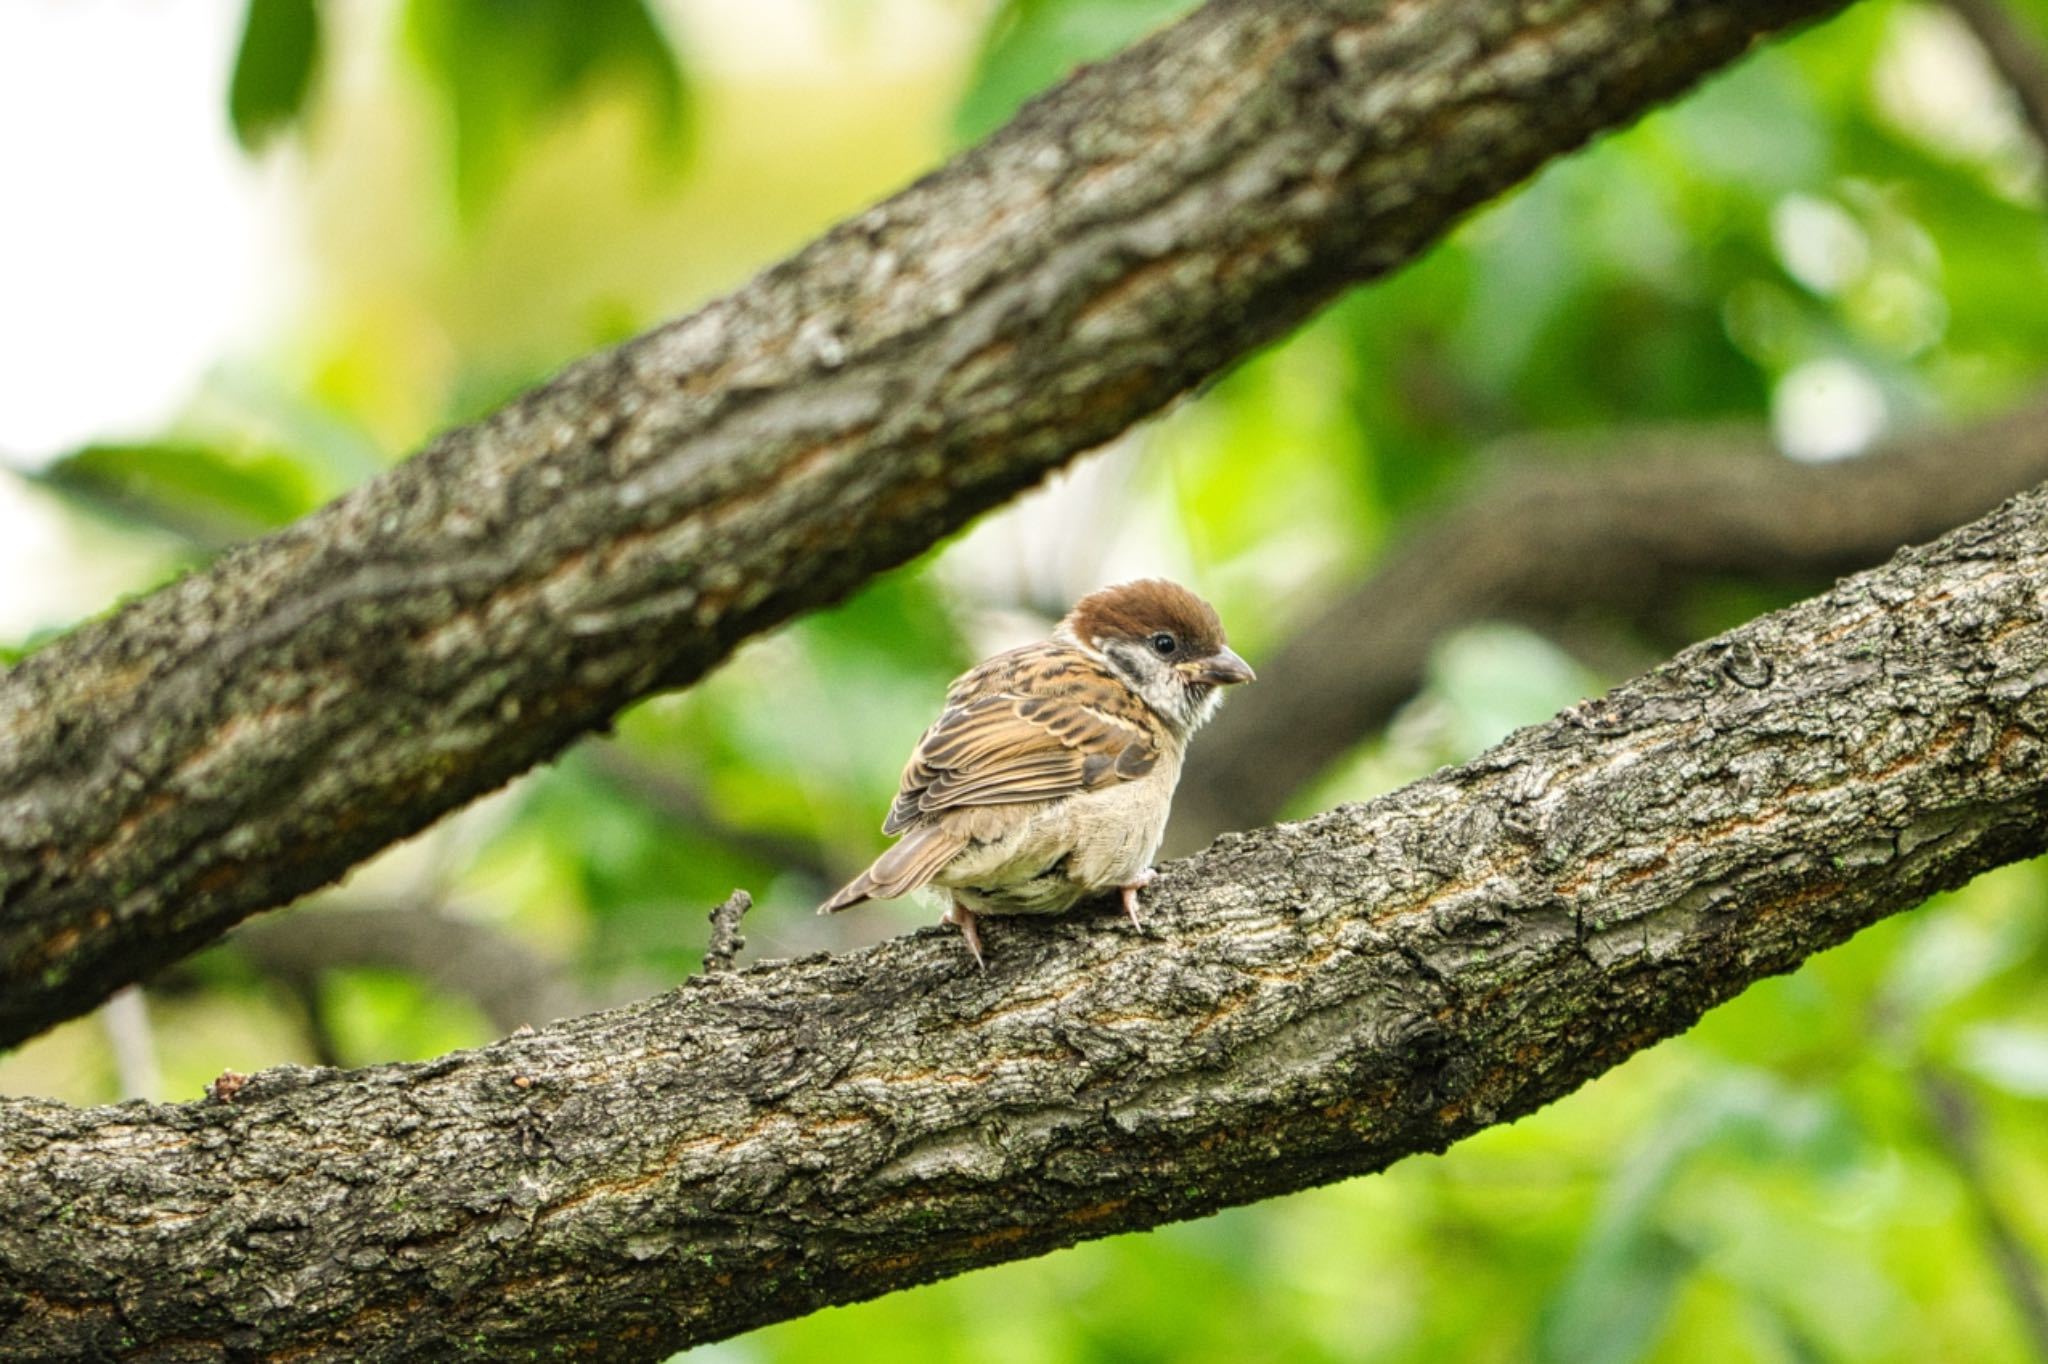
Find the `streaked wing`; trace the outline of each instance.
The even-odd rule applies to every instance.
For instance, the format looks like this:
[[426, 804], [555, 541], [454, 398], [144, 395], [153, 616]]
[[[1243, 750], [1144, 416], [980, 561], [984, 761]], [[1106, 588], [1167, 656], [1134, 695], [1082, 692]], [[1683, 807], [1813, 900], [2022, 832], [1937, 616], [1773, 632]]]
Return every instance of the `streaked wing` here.
[[1076, 648], [1044, 642], [998, 655], [963, 677], [949, 690], [947, 707], [913, 752], [883, 832], [901, 833], [948, 809], [1049, 800], [1143, 776], [1159, 761], [1159, 746], [1141, 703], [1098, 662]]

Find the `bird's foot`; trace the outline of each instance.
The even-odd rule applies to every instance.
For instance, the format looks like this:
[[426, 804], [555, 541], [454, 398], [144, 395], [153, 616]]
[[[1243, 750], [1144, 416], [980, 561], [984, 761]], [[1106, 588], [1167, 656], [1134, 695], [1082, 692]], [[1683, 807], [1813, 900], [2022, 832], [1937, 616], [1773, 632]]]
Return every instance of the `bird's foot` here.
[[1148, 867], [1136, 875], [1132, 881], [1120, 887], [1122, 904], [1133, 926], [1142, 931], [1143, 926], [1138, 913], [1137, 899], [1138, 891], [1147, 886], [1155, 879], [1157, 874], [1155, 869]]
[[985, 972], [986, 964], [978, 932], [976, 915], [957, 900], [952, 901], [940, 922], [959, 927], [966, 943], [978, 964]]

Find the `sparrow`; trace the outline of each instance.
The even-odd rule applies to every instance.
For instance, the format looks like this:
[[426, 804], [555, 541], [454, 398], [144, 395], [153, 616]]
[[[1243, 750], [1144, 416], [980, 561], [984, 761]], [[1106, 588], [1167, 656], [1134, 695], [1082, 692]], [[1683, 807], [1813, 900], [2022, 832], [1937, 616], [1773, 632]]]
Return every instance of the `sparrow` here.
[[894, 898], [929, 884], [946, 892], [951, 904], [941, 921], [958, 926], [978, 964], [986, 966], [976, 919], [982, 915], [1053, 915], [1100, 891], [1117, 888], [1133, 925], [1140, 927], [1136, 893], [1154, 878], [1150, 864], [1160, 844], [1187, 742], [1218, 708], [1225, 687], [1254, 680], [1253, 669], [1229, 647], [1215, 609], [1188, 589], [1162, 579], [1141, 579], [1083, 596], [1046, 640], [999, 653], [962, 675], [949, 688], [942, 711], [912, 752], [882, 832], [902, 839], [819, 908], [832, 914], [871, 899]]

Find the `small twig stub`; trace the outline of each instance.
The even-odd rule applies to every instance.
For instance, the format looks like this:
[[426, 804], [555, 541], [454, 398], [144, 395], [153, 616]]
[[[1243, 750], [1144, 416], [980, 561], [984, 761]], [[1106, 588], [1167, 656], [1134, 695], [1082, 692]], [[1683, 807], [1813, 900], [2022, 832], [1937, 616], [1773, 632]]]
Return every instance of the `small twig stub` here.
[[710, 912], [711, 933], [704, 957], [704, 971], [709, 974], [732, 970], [737, 953], [745, 947], [745, 940], [738, 931], [742, 919], [754, 903], [748, 891], [736, 888], [727, 899]]

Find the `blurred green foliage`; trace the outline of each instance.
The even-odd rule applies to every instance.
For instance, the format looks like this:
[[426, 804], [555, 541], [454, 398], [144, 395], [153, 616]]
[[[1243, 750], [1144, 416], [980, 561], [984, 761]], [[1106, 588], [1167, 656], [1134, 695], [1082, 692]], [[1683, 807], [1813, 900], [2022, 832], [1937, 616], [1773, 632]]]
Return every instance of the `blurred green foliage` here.
[[321, 40], [317, 0], [250, 0], [228, 90], [230, 120], [237, 139], [246, 149], [257, 150], [266, 140], [296, 120], [307, 101], [318, 64]]
[[39, 475], [45, 484], [75, 498], [95, 503], [118, 515], [174, 531], [201, 548], [218, 548], [271, 530], [311, 511], [324, 500], [312, 470], [301, 460], [278, 450], [246, 451], [173, 439], [157, 442], [115, 443], [86, 446], [65, 456]]
[[523, 147], [578, 96], [595, 89], [631, 91], [644, 115], [649, 147], [672, 161], [686, 145], [688, 100], [682, 67], [666, 33], [641, 0], [412, 0], [406, 11], [410, 34], [424, 66], [444, 92], [451, 124], [456, 195], [465, 213], [479, 212], [518, 162]]
[[1098, 0], [1094, 3], [1074, 3], [1070, 0], [1000, 0], [988, 21], [986, 35], [967, 88], [956, 109], [955, 124], [962, 139], [978, 140], [1008, 120], [1026, 100], [1065, 77], [1078, 65], [1108, 57], [1191, 8], [1186, 0]]
[[[1314, 603], [1358, 578], [1411, 521], [1488, 476], [1490, 442], [1522, 432], [1724, 420], [1795, 422], [1801, 374], [1835, 363], [1876, 394], [1887, 428], [1999, 409], [2035, 385], [2048, 357], [2048, 244], [2040, 153], [1946, 11], [1868, 0], [1822, 28], [1760, 52], [1678, 104], [1550, 169], [1395, 277], [1360, 292], [1074, 475], [1066, 499], [1015, 512], [742, 652], [700, 687], [635, 708], [603, 751], [579, 751], [365, 870], [347, 893], [400, 911], [426, 901], [494, 923], [558, 958], [597, 999], [659, 987], [696, 968], [708, 909], [736, 884], [755, 892], [751, 952], [781, 957], [926, 922], [920, 906], [817, 921], [810, 905], [871, 855], [902, 758], [954, 673], [1111, 574], [1176, 572], [1213, 596], [1247, 657], [1267, 657]], [[1759, 987], [1560, 1105], [1384, 1175], [818, 1314], [692, 1356], [747, 1361], [1760, 1361], [2042, 1360], [1991, 1242], [1995, 1225], [2037, 1260], [2048, 1254], [2048, 967], [2042, 866], [2010, 867]], [[918, 48], [875, 6], [813, 5], [839, 65], [733, 60], [703, 8], [652, 12], [638, 1], [408, 0], [397, 41], [301, 6], [255, 0], [228, 101], [236, 134], [253, 147], [287, 122], [301, 128], [314, 289], [275, 352], [230, 374], [160, 438], [80, 450], [44, 477], [85, 513], [182, 536], [175, 562], [296, 517], [385, 460], [593, 345], [680, 310], [1009, 115], [1028, 94], [1172, 17], [1162, 0], [931, 0]], [[489, 1037], [482, 1015], [398, 972], [337, 972], [308, 1009], [218, 951], [176, 972], [152, 997], [172, 1097], [191, 1097], [217, 1070], [312, 1056], [311, 1015], [345, 1062], [425, 1055]], [[1298, 808], [1369, 795], [1460, 758], [1608, 682], [1536, 634], [1482, 623], [1445, 639], [1426, 690], [1388, 732], [1339, 763]], [[0, 1087], [107, 1099], [113, 1074], [91, 1024], [77, 1023], [0, 1062]], [[1712, 631], [1774, 604], [1780, 591], [1732, 581], [1673, 605], [1671, 616]], [[387, 79], [349, 94], [311, 76], [346, 46]], [[448, 188], [464, 211], [450, 225], [420, 186]], [[2048, 4], [2022, 0], [2021, 18], [2048, 35]], [[441, 123], [414, 114], [421, 78]], [[1931, 1094], [1961, 1095], [1963, 1126]]]

